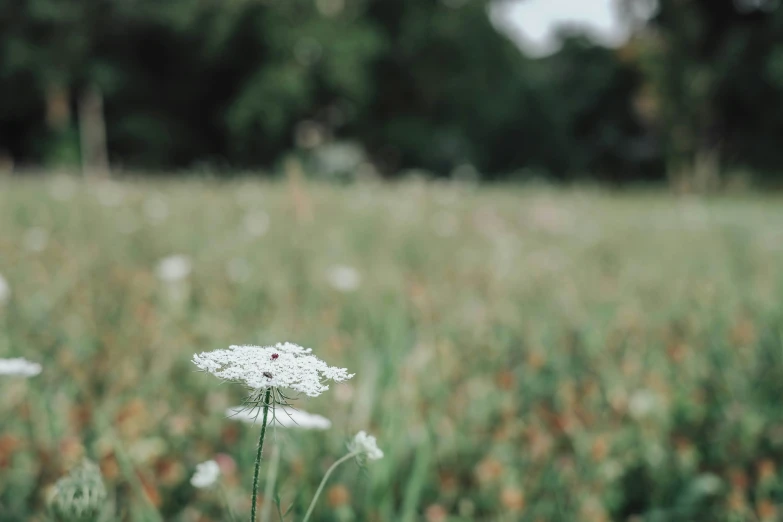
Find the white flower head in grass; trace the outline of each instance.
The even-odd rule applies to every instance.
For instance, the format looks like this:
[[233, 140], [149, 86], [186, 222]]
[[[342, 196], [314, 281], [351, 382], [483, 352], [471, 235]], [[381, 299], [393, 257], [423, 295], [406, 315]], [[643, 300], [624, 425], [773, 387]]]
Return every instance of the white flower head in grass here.
[[328, 270], [327, 277], [330, 285], [337, 290], [343, 292], [352, 292], [359, 288], [361, 281], [361, 277], [358, 271], [352, 267], [344, 265], [337, 265]]
[[8, 301], [11, 295], [11, 290], [10, 286], [4, 277], [0, 273], [0, 305]]
[[192, 264], [189, 258], [184, 255], [174, 255], [163, 258], [158, 264], [156, 270], [157, 277], [163, 281], [171, 283], [183, 280], [190, 274], [192, 268]]
[[356, 434], [353, 440], [349, 443], [348, 448], [351, 453], [356, 453], [360, 455], [365, 455], [370, 460], [378, 460], [384, 457], [383, 451], [378, 448], [376, 439], [374, 436], [368, 435], [365, 431], [361, 431]]
[[196, 465], [196, 471], [190, 481], [193, 486], [201, 489], [210, 487], [216, 483], [221, 473], [218, 463], [214, 460], [210, 460]]
[[[313, 414], [289, 407], [275, 408], [274, 417], [269, 423], [270, 426], [277, 426], [283, 428], [291, 428], [307, 430], [324, 430], [329, 429], [332, 425], [330, 420], [320, 415]], [[253, 408], [249, 409], [244, 407], [238, 406], [227, 410], [226, 415], [231, 419], [250, 424], [260, 423], [260, 408]]]
[[260, 237], [266, 234], [270, 225], [270, 219], [268, 213], [261, 211], [252, 211], [245, 215], [244, 222], [244, 226], [247, 234], [253, 237]]
[[[293, 343], [286, 342], [270, 346], [231, 346], [227, 349], [220, 349], [195, 355], [192, 360], [198, 368], [224, 380], [244, 384], [254, 391], [251, 398], [258, 398], [264, 391], [271, 390], [284, 399], [283, 389], [289, 389], [313, 398], [320, 395], [329, 388], [323, 381], [330, 380], [341, 382], [352, 378], [355, 374], [349, 374], [345, 368], [330, 367], [323, 361], [311, 354], [312, 350]], [[279, 402], [275, 396], [274, 402]]]
[[40, 364], [28, 361], [24, 358], [15, 358], [11, 359], [0, 359], [0, 375], [13, 376], [32, 377], [41, 373], [42, 367]]

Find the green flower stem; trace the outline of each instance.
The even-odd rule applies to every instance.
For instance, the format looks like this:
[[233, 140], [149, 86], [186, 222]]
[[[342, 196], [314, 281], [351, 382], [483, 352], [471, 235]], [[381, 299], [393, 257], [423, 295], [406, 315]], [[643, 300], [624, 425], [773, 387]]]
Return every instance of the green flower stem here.
[[342, 463], [360, 454], [362, 452], [352, 452], [339, 459], [328, 469], [321, 482], [313, 498], [306, 514], [302, 522], [307, 522], [322, 491], [328, 479], [333, 471]]
[[[281, 451], [278, 443], [272, 448], [272, 459], [268, 468], [264, 493], [264, 498], [269, 499], [273, 498], [278, 468], [279, 467]], [[260, 518], [261, 522], [268, 522], [270, 517], [272, 503], [265, 501], [262, 507]]]
[[256, 522], [257, 495], [258, 491], [258, 479], [263, 447], [267, 421], [267, 417], [270, 404], [271, 388], [268, 388], [265, 395], [263, 405], [263, 416], [255, 463], [252, 497], [251, 512], [251, 522]]

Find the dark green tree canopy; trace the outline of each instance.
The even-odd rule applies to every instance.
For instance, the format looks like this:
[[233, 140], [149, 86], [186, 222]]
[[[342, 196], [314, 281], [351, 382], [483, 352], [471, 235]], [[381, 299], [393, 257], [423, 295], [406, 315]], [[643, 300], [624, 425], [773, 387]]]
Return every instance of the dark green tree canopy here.
[[[705, 151], [715, 151], [722, 164], [774, 171], [783, 159], [777, 143], [783, 129], [783, 42], [783, 12], [767, 0], [661, 0], [657, 13], [623, 50], [605, 49], [574, 32], [564, 33], [562, 50], [544, 59], [529, 59], [490, 23], [487, 0], [222, 0], [162, 2], [154, 0], [0, 0], [0, 153], [21, 165], [78, 161], [77, 105], [86, 88], [96, 87], [103, 95], [109, 154], [113, 163], [128, 167], [160, 170], [205, 164], [224, 168], [270, 167], [291, 150], [337, 141], [357, 143], [385, 175], [407, 168], [423, 168], [445, 175], [467, 163], [489, 178], [533, 171], [563, 179], [588, 175], [616, 181], [663, 178], [668, 167], [689, 165]], [[639, 111], [640, 97], [655, 110]], [[647, 0], [625, 0], [628, 6]]]

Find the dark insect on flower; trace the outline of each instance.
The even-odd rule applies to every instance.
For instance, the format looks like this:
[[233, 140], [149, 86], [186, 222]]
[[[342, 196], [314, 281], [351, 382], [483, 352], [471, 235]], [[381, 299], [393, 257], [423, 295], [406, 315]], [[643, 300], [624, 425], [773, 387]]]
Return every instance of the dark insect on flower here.
[[272, 379], [273, 377], [272, 373], [268, 372], [263, 372], [263, 376], [267, 378], [268, 379]]
[[277, 360], [279, 358], [279, 354], [278, 353], [274, 353], [271, 355], [271, 359], [273, 360]]

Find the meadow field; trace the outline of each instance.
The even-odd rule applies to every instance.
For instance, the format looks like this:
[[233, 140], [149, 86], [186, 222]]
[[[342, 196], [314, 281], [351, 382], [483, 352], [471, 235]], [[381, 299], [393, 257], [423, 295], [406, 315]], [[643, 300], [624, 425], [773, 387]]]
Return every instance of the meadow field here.
[[[0, 522], [48, 521], [47, 498], [54, 483], [85, 455], [99, 464], [109, 493], [106, 521], [227, 521], [226, 500], [240, 520], [246, 520], [258, 427], [226, 418], [226, 408], [241, 402], [246, 390], [195, 370], [193, 353], [240, 344], [298, 343], [357, 376], [314, 399], [300, 398], [297, 407], [332, 419], [329, 431], [276, 429], [266, 448], [261, 477], [266, 482], [271, 454], [280, 455], [275, 488], [291, 522], [300, 521], [321, 478], [359, 429], [374, 434], [386, 456], [363, 467], [345, 463], [331, 478], [312, 518], [320, 522], [778, 521], [783, 512], [783, 196], [761, 194], [697, 198], [654, 192], [611, 193], [599, 190], [413, 181], [341, 186], [252, 181], [135, 180], [87, 185], [71, 177], [0, 179], [0, 274], [6, 283], [0, 306], [0, 358], [23, 357], [42, 364], [42, 374], [27, 379], [0, 375]], [[189, 483], [197, 463], [214, 458], [221, 464], [223, 490], [198, 490]]]

